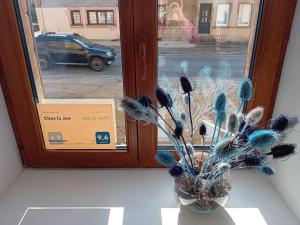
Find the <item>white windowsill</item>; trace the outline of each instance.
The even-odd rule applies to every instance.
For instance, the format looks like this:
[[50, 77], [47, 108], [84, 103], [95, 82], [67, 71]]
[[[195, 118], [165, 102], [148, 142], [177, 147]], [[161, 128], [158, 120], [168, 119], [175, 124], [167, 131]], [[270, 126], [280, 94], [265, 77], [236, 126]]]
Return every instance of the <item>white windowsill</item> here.
[[172, 191], [173, 184], [165, 169], [99, 170], [37, 170], [25, 169], [12, 186], [0, 199], [0, 225], [7, 225], [104, 225], [190, 225], [194, 224], [201, 225], [219, 224], [224, 225], [294, 225], [298, 224], [295, 218], [269, 182], [268, 178], [246, 171], [236, 171], [232, 173], [233, 187], [230, 198], [225, 210], [218, 210], [214, 213], [205, 215], [195, 215], [179, 209]]

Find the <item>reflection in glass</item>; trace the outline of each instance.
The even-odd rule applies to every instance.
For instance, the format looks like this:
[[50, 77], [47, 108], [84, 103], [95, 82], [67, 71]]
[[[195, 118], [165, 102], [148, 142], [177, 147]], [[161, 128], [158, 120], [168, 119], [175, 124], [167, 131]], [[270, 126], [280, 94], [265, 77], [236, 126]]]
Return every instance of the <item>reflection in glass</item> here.
[[[193, 87], [197, 89], [193, 93], [192, 98], [194, 102], [192, 112], [194, 118], [196, 118], [194, 125], [194, 131], [198, 133], [199, 127], [202, 122], [206, 124], [208, 128], [208, 135], [212, 135], [212, 130], [214, 118], [212, 107], [212, 103], [216, 95], [223, 91], [228, 92], [228, 111], [231, 112], [236, 109], [238, 103], [234, 99], [239, 82], [249, 76], [249, 71], [256, 26], [260, 3], [260, 0], [237, 0], [229, 4], [223, 1], [216, 1], [212, 0], [203, 2], [201, 1], [177, 0], [158, 0], [158, 84], [172, 93], [177, 106], [176, 110], [178, 119], [182, 113], [187, 115], [188, 111], [182, 94], [180, 94], [179, 83], [179, 76], [183, 74], [187, 75], [193, 83]], [[159, 145], [167, 145], [168, 141], [162, 133], [158, 132], [158, 141]], [[194, 143], [201, 145], [202, 143], [201, 138], [196, 133]], [[159, 109], [166, 120], [172, 124], [170, 119], [163, 109]], [[226, 127], [223, 127], [222, 133], [226, 132]], [[240, 25], [248, 23], [247, 26]]]

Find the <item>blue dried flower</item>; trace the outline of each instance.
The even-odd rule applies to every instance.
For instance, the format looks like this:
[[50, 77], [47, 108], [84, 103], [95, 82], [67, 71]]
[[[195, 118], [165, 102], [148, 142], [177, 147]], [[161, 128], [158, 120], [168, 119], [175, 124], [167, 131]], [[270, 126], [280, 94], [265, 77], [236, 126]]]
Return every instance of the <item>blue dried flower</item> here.
[[192, 86], [189, 80], [186, 76], [181, 76], [180, 78], [180, 82], [182, 89], [185, 94], [188, 93], [190, 93], [192, 90]]
[[249, 135], [248, 140], [249, 144], [254, 148], [257, 148], [262, 149], [268, 147], [274, 143], [279, 140], [280, 136], [279, 133], [276, 132], [272, 130], [258, 130]]
[[186, 119], [186, 114], [185, 113], [181, 113], [180, 115], [180, 119], [183, 121], [187, 120]]
[[174, 132], [174, 136], [178, 139], [180, 139], [181, 135], [182, 137], [183, 131], [183, 123], [182, 125], [181, 121], [176, 121], [176, 126]]
[[269, 176], [271, 176], [275, 174], [275, 172], [273, 168], [268, 166], [262, 166], [261, 169], [262, 174]]
[[252, 81], [249, 79], [247, 79], [243, 81], [242, 82], [240, 85], [238, 92], [238, 96], [241, 100], [245, 101], [249, 101], [252, 97], [253, 91], [252, 85]]
[[222, 112], [218, 113], [218, 121], [217, 122], [220, 127], [226, 120], [227, 116], [227, 115], [225, 111], [220, 111]]
[[201, 136], [205, 136], [207, 132], [207, 128], [206, 128], [205, 124], [202, 123], [199, 129], [199, 133]]
[[147, 107], [151, 106], [152, 102], [150, 97], [142, 95], [142, 97], [141, 95], [138, 101], [145, 107]]
[[222, 93], [219, 95], [218, 96], [215, 101], [214, 108], [214, 109], [216, 112], [220, 112], [225, 111], [226, 101], [226, 97], [224, 93]]
[[169, 169], [169, 174], [174, 177], [178, 177], [182, 175], [184, 171], [181, 165], [179, 164], [177, 164], [173, 166]]
[[174, 164], [175, 162], [175, 160], [172, 152], [160, 151], [158, 151], [155, 157], [157, 161], [158, 161], [162, 164], [169, 167], [170, 166]]
[[162, 107], [164, 107], [171, 108], [173, 105], [173, 101], [169, 93], [165, 92], [162, 88], [158, 87], [155, 90], [156, 96], [159, 103]]
[[290, 155], [295, 154], [295, 150], [296, 146], [295, 144], [280, 144], [282, 145], [278, 145], [272, 148], [271, 147], [271, 152], [267, 153], [267, 155], [272, 155], [274, 159], [278, 159], [286, 157]]

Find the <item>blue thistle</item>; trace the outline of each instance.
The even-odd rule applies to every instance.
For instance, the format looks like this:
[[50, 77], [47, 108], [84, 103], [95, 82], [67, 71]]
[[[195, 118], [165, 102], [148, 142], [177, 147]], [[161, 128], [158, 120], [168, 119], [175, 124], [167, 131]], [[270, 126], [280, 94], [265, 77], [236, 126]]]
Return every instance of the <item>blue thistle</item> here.
[[189, 80], [186, 76], [181, 76], [180, 78], [180, 82], [182, 89], [185, 94], [188, 93], [189, 93], [193, 90], [192, 87], [192, 86]]
[[177, 139], [181, 139], [180, 138], [183, 134], [183, 123], [182, 125], [181, 121], [176, 121], [176, 126], [174, 131], [174, 135]]
[[199, 129], [199, 133], [201, 136], [205, 136], [207, 132], [207, 129], [204, 123], [202, 123]]
[[120, 107], [131, 117], [135, 119], [145, 121], [151, 123], [156, 123], [156, 119], [154, 114], [152, 110], [148, 108], [147, 108], [142, 104], [140, 102], [129, 97], [123, 97], [120, 101]]
[[218, 96], [215, 101], [214, 108], [214, 109], [216, 112], [220, 112], [225, 111], [226, 101], [226, 97], [224, 93], [222, 93], [219, 95]]
[[280, 139], [280, 134], [272, 130], [258, 130], [249, 135], [248, 139], [248, 143], [254, 148], [257, 148], [262, 149], [268, 147]]
[[155, 92], [156, 93], [156, 97], [159, 103], [162, 107], [171, 108], [173, 105], [173, 101], [169, 93], [165, 92], [162, 88], [158, 87], [156, 87]]
[[245, 79], [247, 80], [242, 81], [239, 88], [238, 92], [238, 96], [241, 100], [245, 101], [249, 101], [252, 97], [253, 93], [252, 82], [250, 79]]
[[147, 96], [141, 95], [139, 99], [138, 100], [143, 106], [147, 108], [148, 107], [150, 107], [152, 103], [151, 98]]
[[173, 166], [169, 169], [169, 174], [173, 177], [178, 177], [182, 175], [184, 171], [184, 170], [180, 164], [177, 164]]
[[185, 113], [181, 113], [180, 115], [180, 119], [183, 121], [187, 120], [186, 119], [186, 114]]
[[176, 162], [172, 152], [160, 151], [158, 151], [155, 157], [158, 162], [159, 162], [165, 166], [169, 167], [173, 165]]
[[262, 174], [269, 176], [271, 176], [275, 174], [275, 171], [272, 167], [268, 166], [263, 166], [259, 169], [261, 169]]

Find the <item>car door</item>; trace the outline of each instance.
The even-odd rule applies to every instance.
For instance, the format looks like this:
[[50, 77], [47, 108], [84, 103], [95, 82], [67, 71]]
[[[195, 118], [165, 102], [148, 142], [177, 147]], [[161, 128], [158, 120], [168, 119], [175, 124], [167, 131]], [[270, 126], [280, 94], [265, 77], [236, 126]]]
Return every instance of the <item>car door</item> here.
[[64, 62], [70, 64], [85, 64], [88, 62], [87, 55], [87, 50], [77, 43], [72, 40], [64, 40], [64, 44], [63, 42], [64, 48]]

